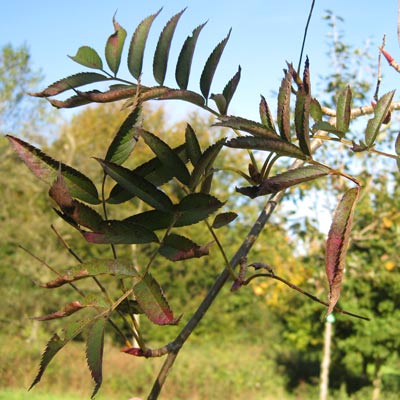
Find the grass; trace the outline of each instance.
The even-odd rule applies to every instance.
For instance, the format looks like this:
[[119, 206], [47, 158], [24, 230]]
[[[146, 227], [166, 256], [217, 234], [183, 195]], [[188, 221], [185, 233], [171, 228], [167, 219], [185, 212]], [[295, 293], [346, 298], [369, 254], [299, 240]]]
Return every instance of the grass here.
[[[274, 364], [260, 345], [248, 345], [236, 342], [220, 344], [207, 342], [208, 343], [189, 343], [179, 356], [161, 396], [162, 400], [233, 399], [248, 398], [254, 400], [284, 398], [283, 381], [275, 371]], [[36, 400], [64, 400], [89, 399], [93, 388], [93, 383], [86, 365], [83, 343], [70, 343], [58, 353], [48, 367], [41, 381], [30, 392], [26, 392], [37, 371], [44, 343], [31, 345], [15, 337], [11, 344], [9, 339], [0, 341], [0, 382], [1, 380], [0, 400], [17, 400], [21, 399]], [[120, 352], [118, 348], [105, 344], [103, 383], [96, 400], [117, 399], [128, 399], [135, 396], [145, 398], [164, 359], [145, 359], [133, 357]]]

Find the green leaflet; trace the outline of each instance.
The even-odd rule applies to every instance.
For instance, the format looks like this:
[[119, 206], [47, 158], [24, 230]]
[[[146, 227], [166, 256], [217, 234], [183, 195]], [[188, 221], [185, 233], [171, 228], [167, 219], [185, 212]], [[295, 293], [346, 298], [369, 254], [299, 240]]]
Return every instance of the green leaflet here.
[[333, 133], [338, 136], [341, 137], [343, 136], [342, 132], [340, 131], [334, 126], [328, 122], [326, 121], [318, 121], [313, 125], [312, 130], [315, 131], [319, 130], [322, 131]]
[[105, 49], [105, 55], [107, 63], [110, 69], [114, 74], [116, 76], [120, 66], [121, 56], [124, 44], [127, 34], [126, 30], [122, 27], [119, 24], [113, 16], [113, 24], [115, 31], [112, 35], [108, 38]]
[[315, 122], [319, 122], [322, 121], [323, 114], [321, 106], [317, 99], [313, 98], [311, 99], [310, 110], [310, 114], [313, 119]]
[[86, 318], [70, 322], [60, 335], [56, 333], [53, 335], [47, 344], [41, 359], [39, 370], [31, 385], [28, 390], [31, 390], [41, 379], [47, 367], [56, 354], [71, 340], [77, 336], [91, 323], [92, 319]]
[[227, 225], [238, 217], [238, 215], [234, 212], [227, 212], [223, 213], [217, 214], [213, 222], [212, 226], [214, 229], [218, 229], [222, 227]]
[[145, 130], [141, 130], [141, 136], [145, 142], [151, 149], [161, 162], [161, 163], [166, 169], [170, 170], [174, 177], [176, 177], [179, 181], [185, 185], [189, 184], [190, 175], [184, 163], [176, 153], [163, 141], [155, 135]]
[[306, 160], [308, 157], [304, 155], [300, 148], [291, 143], [281, 140], [276, 137], [273, 139], [263, 137], [245, 136], [234, 138], [229, 141], [225, 144], [227, 147], [236, 148], [257, 150], [261, 150], [265, 151], [274, 152], [279, 155], [291, 157], [299, 159]]
[[269, 137], [277, 140], [278, 136], [274, 130], [271, 130], [262, 124], [257, 122], [240, 117], [232, 116], [219, 116], [220, 122], [214, 123], [213, 126], [221, 126], [239, 130], [247, 132], [255, 136]]
[[96, 188], [90, 179], [78, 171], [68, 166], [53, 159], [37, 148], [22, 140], [9, 135], [7, 137], [14, 149], [22, 160], [33, 173], [40, 179], [50, 185], [51, 185], [56, 178], [59, 171], [64, 178], [67, 186], [72, 196], [91, 204], [99, 204], [98, 193]]
[[382, 124], [384, 121], [390, 109], [390, 106], [394, 95], [394, 91], [390, 91], [381, 97], [376, 105], [374, 109], [374, 117], [368, 120], [368, 121], [365, 133], [365, 142], [368, 148], [369, 147], [373, 146]]
[[132, 37], [129, 49], [128, 56], [128, 68], [133, 77], [139, 80], [142, 70], [144, 51], [149, 31], [154, 20], [158, 16], [162, 9], [161, 9], [156, 13], [151, 15], [146, 18], [139, 24], [134, 33]]
[[177, 24], [182, 14], [185, 12], [186, 8], [185, 8], [170, 19], [167, 23], [160, 35], [156, 48], [154, 56], [153, 65], [153, 72], [155, 80], [161, 85], [163, 85], [166, 73], [168, 61], [169, 54], [172, 40]]
[[188, 123], [185, 132], [185, 146], [188, 157], [194, 167], [197, 164], [201, 157], [202, 153], [199, 142], [198, 143], [197, 137], [193, 129], [190, 125]]
[[269, 130], [273, 132], [277, 132], [275, 130], [275, 126], [272, 114], [264, 96], [261, 95], [261, 98], [259, 108], [260, 117], [263, 125]]
[[216, 158], [225, 143], [225, 139], [221, 139], [206, 149], [197, 162], [191, 174], [189, 184], [189, 190], [194, 191], [203, 176], [207, 175], [208, 171], [211, 169]]
[[141, 278], [138, 272], [130, 261], [118, 259], [119, 260], [111, 259], [100, 259], [82, 263], [68, 269], [53, 280], [45, 283], [41, 283], [40, 286], [48, 289], [56, 288], [75, 281], [101, 275], [112, 275], [121, 278], [125, 278], [129, 277], [133, 278], [135, 282], [138, 282]]
[[210, 195], [202, 193], [192, 193], [183, 198], [180, 202], [175, 208], [175, 211], [179, 214], [174, 225], [176, 227], [185, 226], [193, 224], [203, 220], [223, 206], [223, 203], [216, 198]]
[[291, 91], [292, 77], [291, 73], [286, 71], [285, 76], [282, 80], [278, 95], [278, 99], [277, 122], [281, 138], [289, 142], [291, 141], [290, 126], [290, 101]]
[[176, 81], [180, 89], [187, 89], [193, 56], [198, 37], [201, 31], [206, 24], [206, 23], [201, 24], [195, 29], [194, 29], [191, 36], [188, 36], [184, 43], [179, 55], [176, 67], [175, 75]]
[[28, 93], [32, 96], [37, 97], [49, 97], [57, 95], [65, 91], [69, 90], [85, 85], [98, 82], [105, 81], [111, 79], [103, 75], [98, 73], [92, 72], [82, 72], [62, 79], [48, 86], [47, 88], [40, 92], [34, 93]]
[[150, 273], [147, 273], [133, 288], [134, 295], [139, 305], [151, 322], [159, 325], [176, 324], [178, 321], [174, 318], [173, 313], [166, 299], [160, 286]]
[[343, 137], [346, 132], [347, 132], [349, 128], [351, 112], [351, 108], [352, 92], [349, 86], [346, 86], [339, 94], [337, 102], [336, 111], [336, 124], [337, 130], [341, 133], [340, 137]]
[[102, 244], [141, 244], [145, 243], [158, 242], [158, 239], [154, 232], [147, 227], [147, 225], [140, 225], [132, 222], [113, 220], [103, 221], [100, 227], [93, 232], [81, 231], [86, 240], [91, 243]]
[[215, 48], [207, 60], [202, 72], [200, 80], [200, 88], [203, 95], [207, 104], [207, 101], [210, 91], [211, 84], [217, 67], [223, 52], [231, 33], [231, 29], [226, 37], [226, 38], [221, 41]]
[[86, 358], [89, 370], [93, 379], [95, 383], [95, 386], [91, 396], [92, 399], [96, 394], [101, 386], [102, 380], [103, 351], [104, 349], [104, 333], [106, 321], [106, 318], [100, 317], [95, 320], [89, 325], [88, 329], [88, 333], [86, 341]]
[[105, 172], [109, 175], [127, 191], [133, 195], [138, 197], [143, 201], [156, 209], [163, 211], [167, 211], [172, 209], [172, 203], [168, 196], [154, 185], [144, 178], [136, 173], [116, 164], [104, 160], [96, 159], [103, 168]]
[[140, 107], [136, 107], [127, 117], [123, 123], [120, 127], [116, 135], [111, 143], [109, 147], [106, 155], [105, 160], [121, 165], [126, 161], [133, 150], [138, 140], [138, 133], [134, 126], [137, 121], [141, 111]]
[[70, 58], [74, 61], [80, 64], [89, 68], [101, 70], [103, 69], [103, 64], [101, 59], [97, 52], [92, 48], [88, 46], [83, 46], [78, 49], [78, 50], [75, 56], [67, 56]]
[[172, 226], [174, 219], [174, 213], [170, 212], [170, 213], [157, 210], [149, 210], [151, 211], [146, 211], [142, 213], [136, 214], [132, 216], [125, 219], [124, 221], [127, 222], [141, 225], [153, 231], [162, 229], [166, 229]]
[[327, 175], [331, 173], [331, 169], [327, 167], [316, 165], [311, 165], [309, 166], [301, 167], [291, 170], [285, 172], [264, 180], [259, 186], [251, 187], [237, 188], [237, 191], [252, 198], [273, 193], [276, 193], [289, 187]]
[[226, 85], [223, 90], [222, 96], [223, 94], [226, 103], [224, 108], [221, 113], [221, 114], [225, 115], [227, 114], [229, 105], [231, 101], [239, 83], [241, 75], [241, 68], [239, 65], [238, 70], [228, 83]]
[[[133, 172], [145, 178], [154, 185], [158, 187], [169, 181], [174, 177], [171, 171], [165, 169], [158, 157], [152, 159], [134, 169]], [[134, 194], [122, 188], [123, 187], [117, 183], [111, 191], [109, 198], [107, 202], [111, 204], [119, 204], [128, 200], [134, 197]], [[183, 162], [187, 162], [187, 158], [185, 145], [181, 145], [173, 149], [173, 150], [180, 158]]]
[[359, 196], [360, 188], [358, 186], [349, 190], [344, 194], [335, 211], [329, 233], [326, 245], [326, 270], [329, 286], [329, 304], [327, 314], [332, 312], [339, 298], [340, 294], [345, 264], [345, 256], [347, 251], [355, 207]]

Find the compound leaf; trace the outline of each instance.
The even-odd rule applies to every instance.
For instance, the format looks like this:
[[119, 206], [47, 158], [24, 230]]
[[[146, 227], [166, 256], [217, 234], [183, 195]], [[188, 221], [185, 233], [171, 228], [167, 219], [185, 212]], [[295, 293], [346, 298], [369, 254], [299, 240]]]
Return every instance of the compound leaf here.
[[163, 85], [166, 73], [168, 61], [169, 54], [172, 40], [177, 24], [181, 16], [185, 12], [186, 8], [181, 11], [175, 15], [168, 21], [160, 35], [156, 48], [153, 63], [153, 72], [155, 80], [161, 85]]

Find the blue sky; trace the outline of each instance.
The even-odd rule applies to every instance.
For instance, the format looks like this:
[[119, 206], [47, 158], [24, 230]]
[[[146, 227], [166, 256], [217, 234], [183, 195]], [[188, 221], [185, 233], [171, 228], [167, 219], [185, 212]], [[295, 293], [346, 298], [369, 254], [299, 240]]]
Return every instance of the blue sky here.
[[[52, 1], [48, 0], [15, 0], [2, 3], [0, 18], [0, 45], [11, 43], [17, 46], [25, 43], [29, 46], [34, 66], [41, 69], [45, 77], [44, 85], [85, 69], [69, 59], [66, 55], [74, 55], [81, 45], [88, 45], [94, 48], [103, 56], [105, 41], [113, 31], [112, 18], [116, 10], [116, 19], [128, 32], [125, 55], [131, 35], [141, 20], [163, 7], [163, 11], [155, 20], [150, 33], [144, 67], [143, 84], [148, 85], [154, 83], [151, 72], [152, 56], [159, 33], [170, 17], [187, 6], [186, 11], [179, 22], [172, 47], [171, 59], [165, 84], [175, 87], [174, 66], [182, 43], [195, 27], [208, 20], [201, 34], [197, 45], [189, 88], [198, 91], [198, 83], [202, 67], [216, 44], [225, 37], [231, 27], [232, 33], [216, 74], [211, 92], [220, 92], [236, 71], [239, 64], [242, 68], [242, 77], [236, 96], [229, 112], [250, 118], [258, 118], [259, 95], [264, 94], [268, 98], [279, 86], [286, 59], [297, 65], [303, 32], [311, 0], [250, 0], [239, 2], [228, 0], [148, 0], [117, 0], [113, 1], [87, 0]], [[346, 41], [357, 47], [362, 47], [368, 38], [376, 49], [383, 35], [387, 33], [387, 49], [400, 59], [400, 53], [397, 41], [397, 1], [317, 0], [306, 45], [306, 52], [310, 59], [312, 76], [323, 75], [329, 66], [325, 57], [328, 27], [322, 17], [328, 8], [343, 17]], [[384, 71], [387, 79], [383, 84], [383, 92], [396, 87], [397, 74], [385, 66]], [[122, 74], [130, 80], [129, 72], [121, 68]], [[170, 108], [176, 111], [178, 104], [174, 101]]]

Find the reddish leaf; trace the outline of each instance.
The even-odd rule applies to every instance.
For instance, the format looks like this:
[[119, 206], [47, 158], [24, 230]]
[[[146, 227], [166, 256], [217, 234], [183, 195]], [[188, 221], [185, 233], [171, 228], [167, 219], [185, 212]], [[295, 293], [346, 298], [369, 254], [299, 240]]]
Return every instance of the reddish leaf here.
[[291, 138], [290, 127], [290, 99], [291, 93], [292, 77], [291, 73], [286, 71], [285, 76], [281, 83], [278, 96], [278, 102], [277, 121], [279, 129], [280, 135], [286, 141], [290, 142]]
[[83, 308], [87, 307], [87, 305], [83, 305], [78, 301], [73, 301], [65, 306], [64, 308], [53, 313], [38, 317], [36, 317], [30, 318], [39, 321], [43, 321], [55, 319], [62, 318], [66, 317], [82, 309]]
[[168, 303], [158, 282], [153, 278], [151, 274], [147, 273], [133, 288], [134, 295], [138, 303], [150, 321], [158, 325], [177, 324], [179, 320], [174, 318], [173, 313]]
[[356, 187], [349, 190], [344, 194], [335, 211], [328, 237], [326, 247], [326, 272], [330, 289], [329, 296], [329, 305], [327, 313], [330, 314], [333, 310], [339, 298], [341, 289], [343, 274], [345, 266], [345, 256], [349, 243], [349, 239], [355, 207], [360, 191], [360, 187]]
[[109, 67], [116, 77], [120, 65], [121, 55], [123, 47], [127, 34], [125, 28], [121, 27], [113, 16], [113, 23], [115, 31], [108, 39], [106, 44], [105, 53], [106, 60]]
[[179, 261], [187, 259], [195, 258], [199, 258], [209, 254], [209, 248], [212, 243], [210, 243], [204, 246], [200, 246], [191, 240], [183, 236], [177, 235], [172, 233], [167, 236], [164, 240], [163, 244], [159, 247], [159, 253], [168, 259], [172, 261]]
[[269, 130], [274, 131], [275, 131], [275, 126], [272, 114], [270, 109], [266, 101], [265, 97], [261, 95], [261, 98], [259, 108], [260, 117], [262, 122]]
[[262, 182], [259, 186], [252, 187], [236, 188], [237, 191], [252, 198], [264, 195], [278, 192], [292, 186], [318, 178], [327, 175], [331, 172], [331, 169], [327, 167], [318, 165], [311, 165], [290, 170], [267, 179]]

